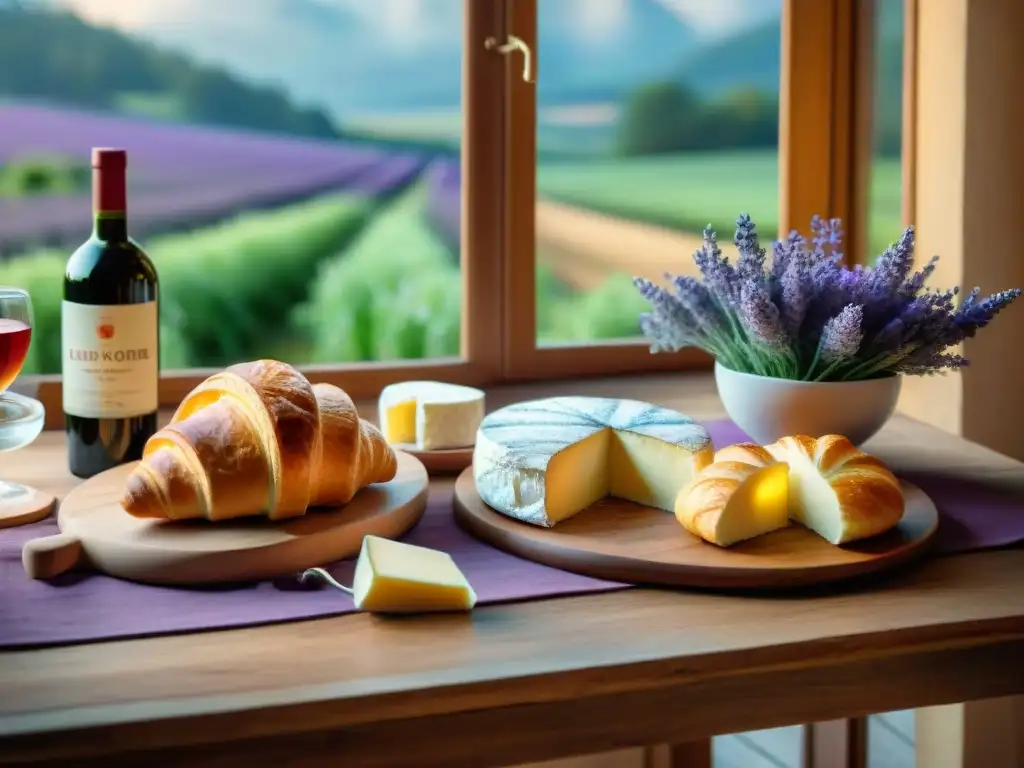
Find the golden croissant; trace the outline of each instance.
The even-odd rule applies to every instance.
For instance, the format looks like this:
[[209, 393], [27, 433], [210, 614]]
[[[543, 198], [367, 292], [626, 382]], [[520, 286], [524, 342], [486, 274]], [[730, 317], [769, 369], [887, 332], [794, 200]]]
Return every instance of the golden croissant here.
[[151, 436], [144, 449], [142, 459], [127, 479], [122, 505], [129, 514], [137, 517], [174, 519], [205, 518], [213, 521], [262, 514], [275, 521], [300, 516], [310, 507], [344, 505], [364, 486], [393, 479], [397, 470], [397, 457], [376, 427], [359, 417], [351, 398], [341, 389], [329, 384], [312, 384], [293, 367], [271, 359], [235, 365], [206, 379], [184, 398], [168, 425]]

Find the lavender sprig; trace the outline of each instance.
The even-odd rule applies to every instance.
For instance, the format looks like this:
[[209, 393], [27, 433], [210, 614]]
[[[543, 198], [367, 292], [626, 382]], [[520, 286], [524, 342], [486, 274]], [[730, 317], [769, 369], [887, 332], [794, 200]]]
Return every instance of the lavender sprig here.
[[640, 317], [641, 330], [651, 342], [651, 352], [675, 350], [689, 345], [703, 349], [731, 369], [768, 376], [826, 381], [852, 380], [895, 375], [927, 375], [960, 369], [970, 363], [956, 348], [987, 325], [1021, 295], [1020, 289], [1005, 290], [983, 298], [977, 287], [959, 301], [960, 288], [940, 291], [925, 288], [939, 261], [935, 256], [914, 272], [915, 230], [911, 226], [868, 268], [843, 264], [841, 221], [814, 217], [807, 240], [796, 231], [771, 246], [770, 264], [750, 216], [739, 215], [733, 240], [738, 256], [734, 265], [723, 255], [716, 233], [709, 227], [704, 230], [702, 246], [692, 256], [700, 276], [668, 276], [669, 290], [640, 277], [633, 281], [651, 309]]
[[825, 324], [820, 339], [816, 355], [804, 378], [809, 380], [819, 362], [826, 364], [825, 369], [814, 378], [815, 382], [825, 378], [842, 364], [852, 360], [859, 350], [863, 339], [863, 307], [859, 305], [849, 304]]
[[765, 282], [764, 266], [766, 259], [766, 250], [761, 247], [755, 225], [748, 214], [742, 213], [737, 220], [734, 242], [738, 252], [737, 273], [739, 280], [747, 284], [752, 285]]
[[718, 243], [716, 234], [709, 225], [703, 230], [703, 246], [693, 254], [694, 261], [701, 273], [710, 292], [725, 309], [735, 308], [739, 300], [739, 280], [735, 269], [723, 255]]

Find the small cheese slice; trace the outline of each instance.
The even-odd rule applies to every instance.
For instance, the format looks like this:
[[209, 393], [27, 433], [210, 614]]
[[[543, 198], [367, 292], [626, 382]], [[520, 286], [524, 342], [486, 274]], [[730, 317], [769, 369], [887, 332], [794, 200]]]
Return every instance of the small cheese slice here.
[[478, 493], [489, 506], [510, 517], [548, 528], [580, 512], [608, 495], [672, 512], [679, 490], [712, 461], [714, 454], [710, 436], [702, 426], [680, 413], [644, 402], [604, 398], [565, 397], [519, 403], [490, 413], [481, 423], [474, 450], [473, 471]]
[[414, 444], [418, 450], [438, 450], [473, 447], [478, 428], [484, 416], [485, 392], [475, 388], [432, 381], [408, 381], [390, 385], [382, 391], [379, 400], [379, 423], [386, 440], [392, 444]]
[[412, 613], [470, 611], [476, 604], [476, 594], [448, 553], [375, 536], [368, 535], [364, 537], [353, 580], [353, 598], [357, 609], [377, 613]]

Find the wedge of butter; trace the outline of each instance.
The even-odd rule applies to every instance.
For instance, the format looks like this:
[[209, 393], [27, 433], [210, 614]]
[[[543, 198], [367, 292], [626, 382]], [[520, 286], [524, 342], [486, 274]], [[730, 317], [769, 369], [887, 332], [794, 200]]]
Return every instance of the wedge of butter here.
[[476, 594], [448, 553], [375, 536], [367, 535], [364, 539], [355, 570], [352, 591], [355, 604], [358, 610], [376, 613], [416, 613], [469, 611], [476, 605]]

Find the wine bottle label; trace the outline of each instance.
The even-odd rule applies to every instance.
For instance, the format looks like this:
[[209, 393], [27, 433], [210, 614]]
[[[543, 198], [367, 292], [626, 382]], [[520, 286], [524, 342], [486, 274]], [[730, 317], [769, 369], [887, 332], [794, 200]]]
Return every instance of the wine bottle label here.
[[87, 418], [127, 418], [152, 413], [158, 409], [158, 317], [157, 302], [110, 306], [81, 304], [64, 300], [62, 304], [62, 341], [63, 407], [66, 414]]

